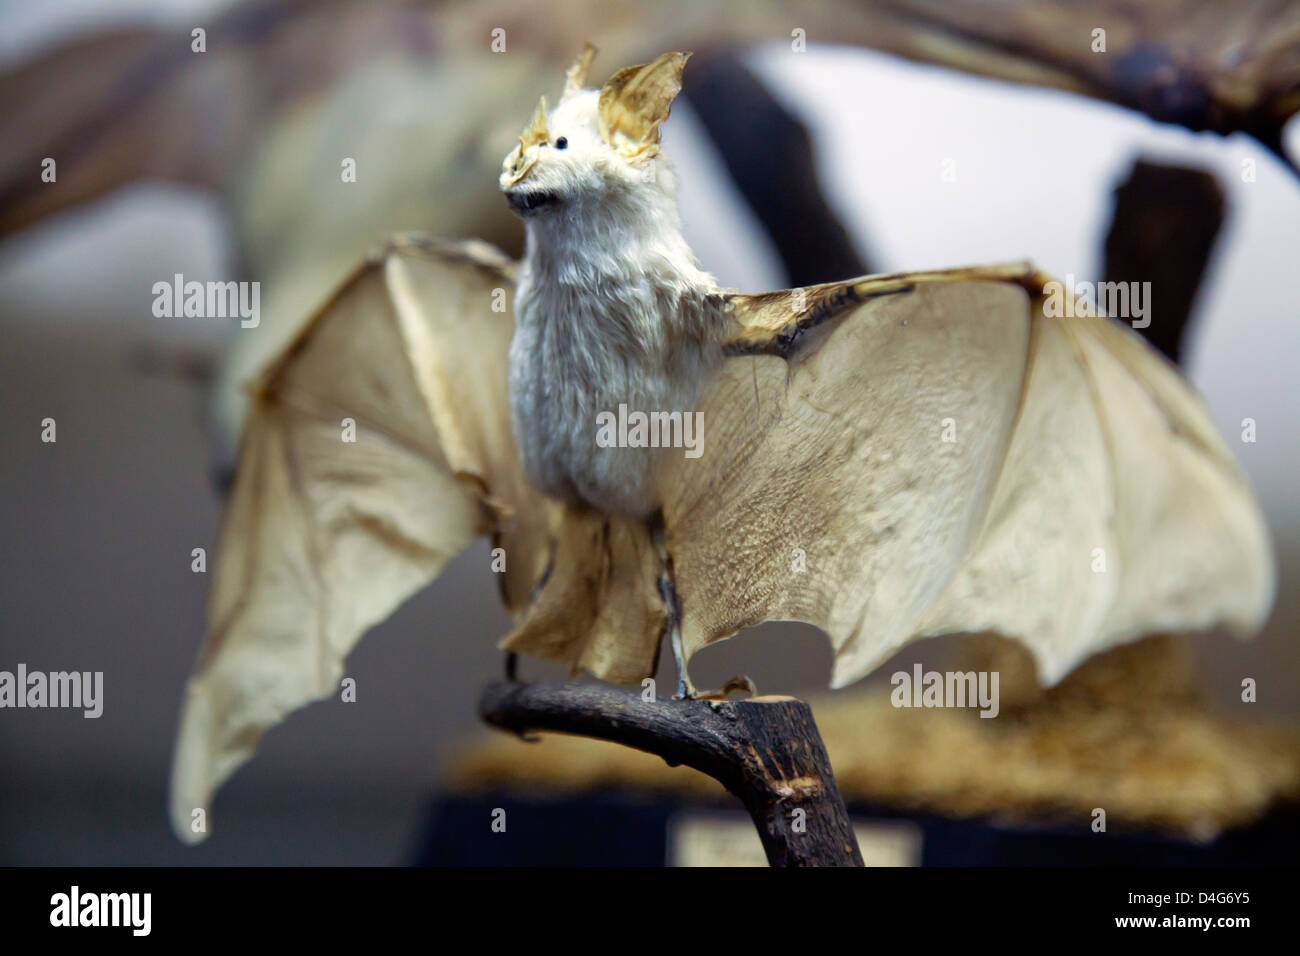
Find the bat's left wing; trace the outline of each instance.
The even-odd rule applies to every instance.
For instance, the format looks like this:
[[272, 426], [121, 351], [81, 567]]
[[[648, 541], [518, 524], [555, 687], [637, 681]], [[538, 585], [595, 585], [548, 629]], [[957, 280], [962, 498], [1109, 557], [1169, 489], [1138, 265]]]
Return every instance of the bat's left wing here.
[[1035, 654], [1043, 681], [1053, 684], [1090, 654], [1151, 633], [1197, 629], [1223, 623], [1243, 632], [1258, 628], [1270, 609], [1276, 576], [1267, 532], [1253, 494], [1190, 386], [1131, 330], [1060, 297], [1049, 307], [1048, 279], [1024, 264], [879, 277], [733, 300], [738, 327], [720, 378], [702, 401], [704, 453], [697, 459], [667, 454], [662, 479], [663, 510], [687, 654], [765, 620], [800, 620], [825, 628], [835, 645], [834, 687], [854, 682], [909, 640], [942, 633], [990, 631], [1019, 639]]
[[701, 400], [703, 454], [664, 451], [658, 487], [676, 600], [666, 605], [656, 588], [657, 560], [644, 529], [626, 519], [571, 513], [562, 525], [552, 569], [506, 647], [554, 658], [612, 680], [631, 682], [653, 673], [659, 638], [676, 618], [687, 655], [767, 620], [799, 620], [824, 628], [835, 646], [834, 687], [854, 682], [910, 640], [949, 633], [989, 631], [1018, 639], [1034, 654], [1042, 681], [1052, 685], [1089, 655], [1149, 634], [1226, 625], [1241, 633], [1258, 629], [1271, 608], [1276, 572], [1264, 520], [1251, 490], [1192, 389], [1165, 359], [1117, 322], [1094, 314], [1027, 264], [872, 277], [730, 300], [735, 323], [722, 369]]

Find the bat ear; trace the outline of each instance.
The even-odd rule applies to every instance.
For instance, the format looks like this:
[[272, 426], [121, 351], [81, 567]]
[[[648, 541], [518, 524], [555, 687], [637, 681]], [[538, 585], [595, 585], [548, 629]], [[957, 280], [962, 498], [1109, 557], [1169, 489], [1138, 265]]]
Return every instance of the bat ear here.
[[627, 67], [614, 74], [601, 88], [598, 104], [598, 113], [601, 136], [608, 145], [619, 150], [629, 159], [633, 161], [655, 155], [660, 136], [660, 126], [667, 118], [673, 101], [682, 88], [682, 75], [690, 53], [671, 52], [663, 54], [649, 64]]
[[528, 152], [532, 146], [545, 143], [548, 137], [546, 99], [543, 95], [531, 121], [518, 137], [518, 144], [505, 160], [505, 176], [504, 185], [511, 185], [523, 178], [536, 162], [537, 158], [536, 151]]
[[531, 145], [545, 142], [548, 136], [546, 100], [543, 94], [528, 127], [519, 136], [521, 147], [526, 148]]
[[599, 49], [587, 41], [583, 50], [566, 71], [566, 77], [564, 89], [561, 99], [562, 101], [579, 92], [584, 88], [589, 68]]

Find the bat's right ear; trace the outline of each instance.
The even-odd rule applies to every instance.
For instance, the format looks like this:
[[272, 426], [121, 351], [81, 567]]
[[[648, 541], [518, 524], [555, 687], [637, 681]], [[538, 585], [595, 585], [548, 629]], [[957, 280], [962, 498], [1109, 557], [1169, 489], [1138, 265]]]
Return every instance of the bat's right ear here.
[[586, 42], [583, 50], [566, 71], [566, 79], [561, 101], [580, 92], [584, 88], [589, 68], [598, 50], [592, 43]]
[[690, 53], [671, 52], [662, 55], [649, 64], [627, 67], [617, 72], [605, 83], [600, 92], [598, 110], [601, 136], [608, 145], [619, 150], [631, 161], [654, 155], [660, 136], [660, 126], [667, 118], [673, 101], [682, 88], [682, 75]]

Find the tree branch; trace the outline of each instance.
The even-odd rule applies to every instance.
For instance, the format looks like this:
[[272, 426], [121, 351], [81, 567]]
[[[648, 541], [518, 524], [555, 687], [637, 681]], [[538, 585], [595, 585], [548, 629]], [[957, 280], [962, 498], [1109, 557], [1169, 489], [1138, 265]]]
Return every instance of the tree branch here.
[[790, 697], [762, 697], [738, 701], [656, 699], [647, 702], [636, 692], [595, 684], [568, 682], [529, 684], [498, 683], [487, 686], [480, 699], [480, 716], [490, 725], [524, 736], [533, 731], [551, 731], [608, 740], [658, 755], [671, 766], [687, 765], [712, 777], [741, 800], [752, 817], [771, 866], [863, 866], [863, 861], [809, 705]]
[[1139, 159], [1115, 192], [1113, 217], [1105, 243], [1105, 281], [1115, 283], [1150, 283], [1149, 324], [1137, 330], [1174, 363], [1180, 362], [1184, 331], [1192, 315], [1193, 305], [1225, 217], [1226, 196], [1212, 172]]
[[854, 247], [852, 238], [828, 203], [819, 180], [811, 138], [804, 123], [784, 107], [732, 49], [698, 55], [691, 61], [691, 82], [684, 91], [736, 185], [772, 241], [786, 268], [786, 285], [798, 287], [839, 280], [873, 271]]

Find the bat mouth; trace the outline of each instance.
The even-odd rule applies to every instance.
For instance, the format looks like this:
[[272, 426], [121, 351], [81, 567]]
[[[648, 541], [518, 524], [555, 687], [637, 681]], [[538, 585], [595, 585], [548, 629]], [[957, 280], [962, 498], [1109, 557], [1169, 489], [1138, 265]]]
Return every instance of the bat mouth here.
[[552, 204], [558, 202], [559, 197], [556, 192], [547, 190], [529, 190], [511, 189], [506, 192], [507, 201], [511, 209], [518, 214], [525, 215]]

